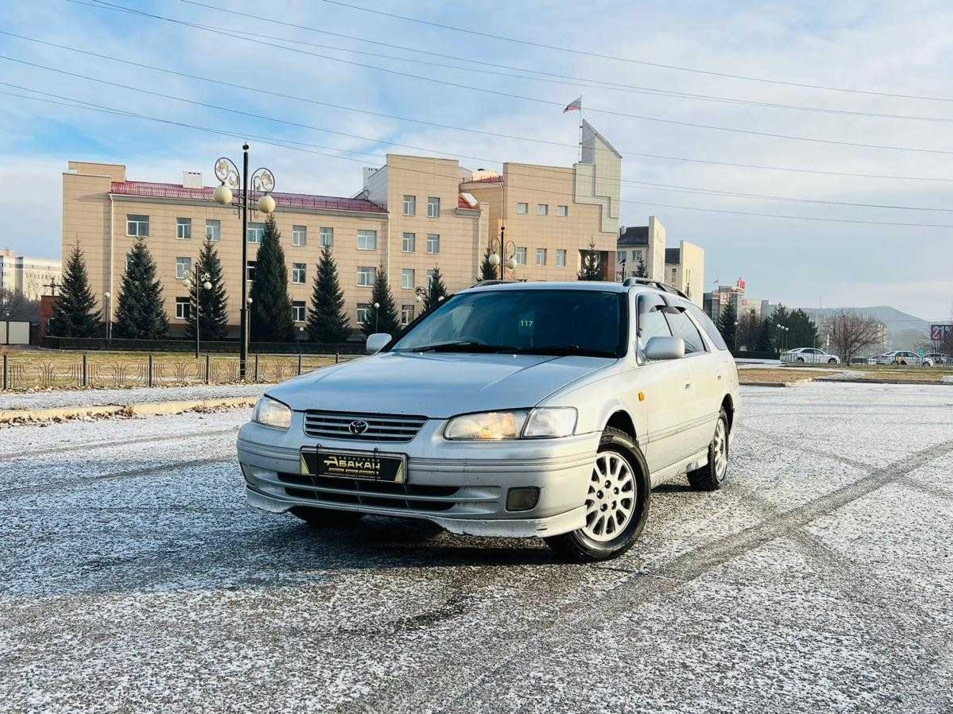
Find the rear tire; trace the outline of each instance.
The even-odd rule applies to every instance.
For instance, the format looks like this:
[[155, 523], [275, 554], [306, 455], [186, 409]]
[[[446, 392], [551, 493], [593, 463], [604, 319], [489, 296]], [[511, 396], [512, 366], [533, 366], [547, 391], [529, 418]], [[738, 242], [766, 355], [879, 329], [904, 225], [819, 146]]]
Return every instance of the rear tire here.
[[567, 562], [580, 563], [604, 561], [620, 556], [634, 545], [641, 533], [648, 515], [650, 496], [650, 481], [647, 464], [635, 440], [623, 431], [608, 426], [602, 436], [593, 467], [587, 500], [587, 525], [575, 531], [544, 539], [559, 558]]
[[714, 435], [708, 449], [708, 462], [704, 467], [688, 472], [687, 476], [690, 484], [695, 490], [712, 491], [719, 490], [727, 477], [728, 467], [728, 443], [729, 427], [726, 411], [722, 408], [720, 412]]
[[828, 364], [837, 364], [837, 360], [832, 358], [828, 360]]
[[802, 357], [798, 357], [797, 360], [798, 363], [803, 364], [805, 363], [805, 359]]
[[358, 522], [365, 514], [354, 512], [311, 507], [297, 507], [290, 510], [291, 514], [307, 523], [314, 528], [347, 526]]

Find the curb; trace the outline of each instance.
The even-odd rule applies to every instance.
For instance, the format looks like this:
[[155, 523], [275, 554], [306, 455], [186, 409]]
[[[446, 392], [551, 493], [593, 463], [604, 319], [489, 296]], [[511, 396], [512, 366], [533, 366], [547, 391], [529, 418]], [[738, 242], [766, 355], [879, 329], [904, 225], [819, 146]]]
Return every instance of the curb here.
[[0, 424], [14, 424], [24, 422], [58, 421], [88, 417], [130, 417], [178, 414], [193, 411], [206, 411], [215, 409], [253, 407], [258, 397], [231, 397], [227, 398], [158, 402], [143, 402], [124, 405], [107, 405], [80, 407], [64, 407], [33, 410], [0, 410]]
[[739, 381], [739, 386], [775, 388], [791, 388], [809, 384], [813, 382], [814, 378], [804, 379], [788, 382], [765, 382]]
[[910, 380], [888, 379], [858, 379], [819, 377], [817, 381], [862, 384], [877, 384], [900, 385], [925, 386], [953, 386], [953, 382], [947, 381], [922, 381]]

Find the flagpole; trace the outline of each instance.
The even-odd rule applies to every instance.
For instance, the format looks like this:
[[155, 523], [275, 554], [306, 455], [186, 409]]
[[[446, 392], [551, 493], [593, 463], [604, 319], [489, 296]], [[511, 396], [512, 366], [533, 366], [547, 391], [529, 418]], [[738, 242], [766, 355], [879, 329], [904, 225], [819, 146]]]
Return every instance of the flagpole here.
[[579, 131], [579, 161], [581, 164], [583, 157], [583, 114], [581, 96], [580, 98], [580, 106], [579, 110], [580, 114]]

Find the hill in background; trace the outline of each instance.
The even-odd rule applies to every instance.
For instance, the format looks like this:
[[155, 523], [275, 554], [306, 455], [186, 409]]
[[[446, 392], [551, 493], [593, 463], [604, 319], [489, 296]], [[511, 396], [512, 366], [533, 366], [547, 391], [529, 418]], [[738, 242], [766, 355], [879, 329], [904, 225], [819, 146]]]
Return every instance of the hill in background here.
[[847, 308], [802, 308], [820, 327], [824, 319], [841, 310], [846, 310], [872, 317], [884, 323], [888, 333], [888, 350], [915, 350], [922, 345], [929, 342], [929, 330], [931, 322], [917, 317], [888, 306], [877, 306], [873, 307]]

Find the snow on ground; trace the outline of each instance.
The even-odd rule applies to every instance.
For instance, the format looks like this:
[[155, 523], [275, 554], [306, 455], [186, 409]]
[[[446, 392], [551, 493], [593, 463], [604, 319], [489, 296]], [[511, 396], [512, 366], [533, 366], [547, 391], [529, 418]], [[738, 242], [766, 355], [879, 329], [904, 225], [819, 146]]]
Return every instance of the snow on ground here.
[[293, 518], [246, 509], [234, 454], [235, 433], [248, 411], [10, 428], [0, 433], [0, 711], [454, 711], [674, 711], [682, 712], [953, 711], [953, 487], [953, 393], [946, 386], [814, 384], [797, 389], [745, 388], [735, 436], [731, 482], [718, 493], [696, 493], [680, 482], [654, 491], [649, 520], [638, 546], [620, 559], [594, 566], [560, 565], [540, 542], [457, 537], [420, 522], [367, 517], [360, 527], [313, 531]]
[[200, 385], [180, 387], [160, 387], [146, 388], [90, 390], [55, 390], [26, 393], [0, 393], [0, 410], [15, 409], [39, 409], [65, 407], [80, 407], [142, 403], [249, 396], [256, 396], [264, 392], [268, 386], [263, 384], [249, 384], [245, 385]]

